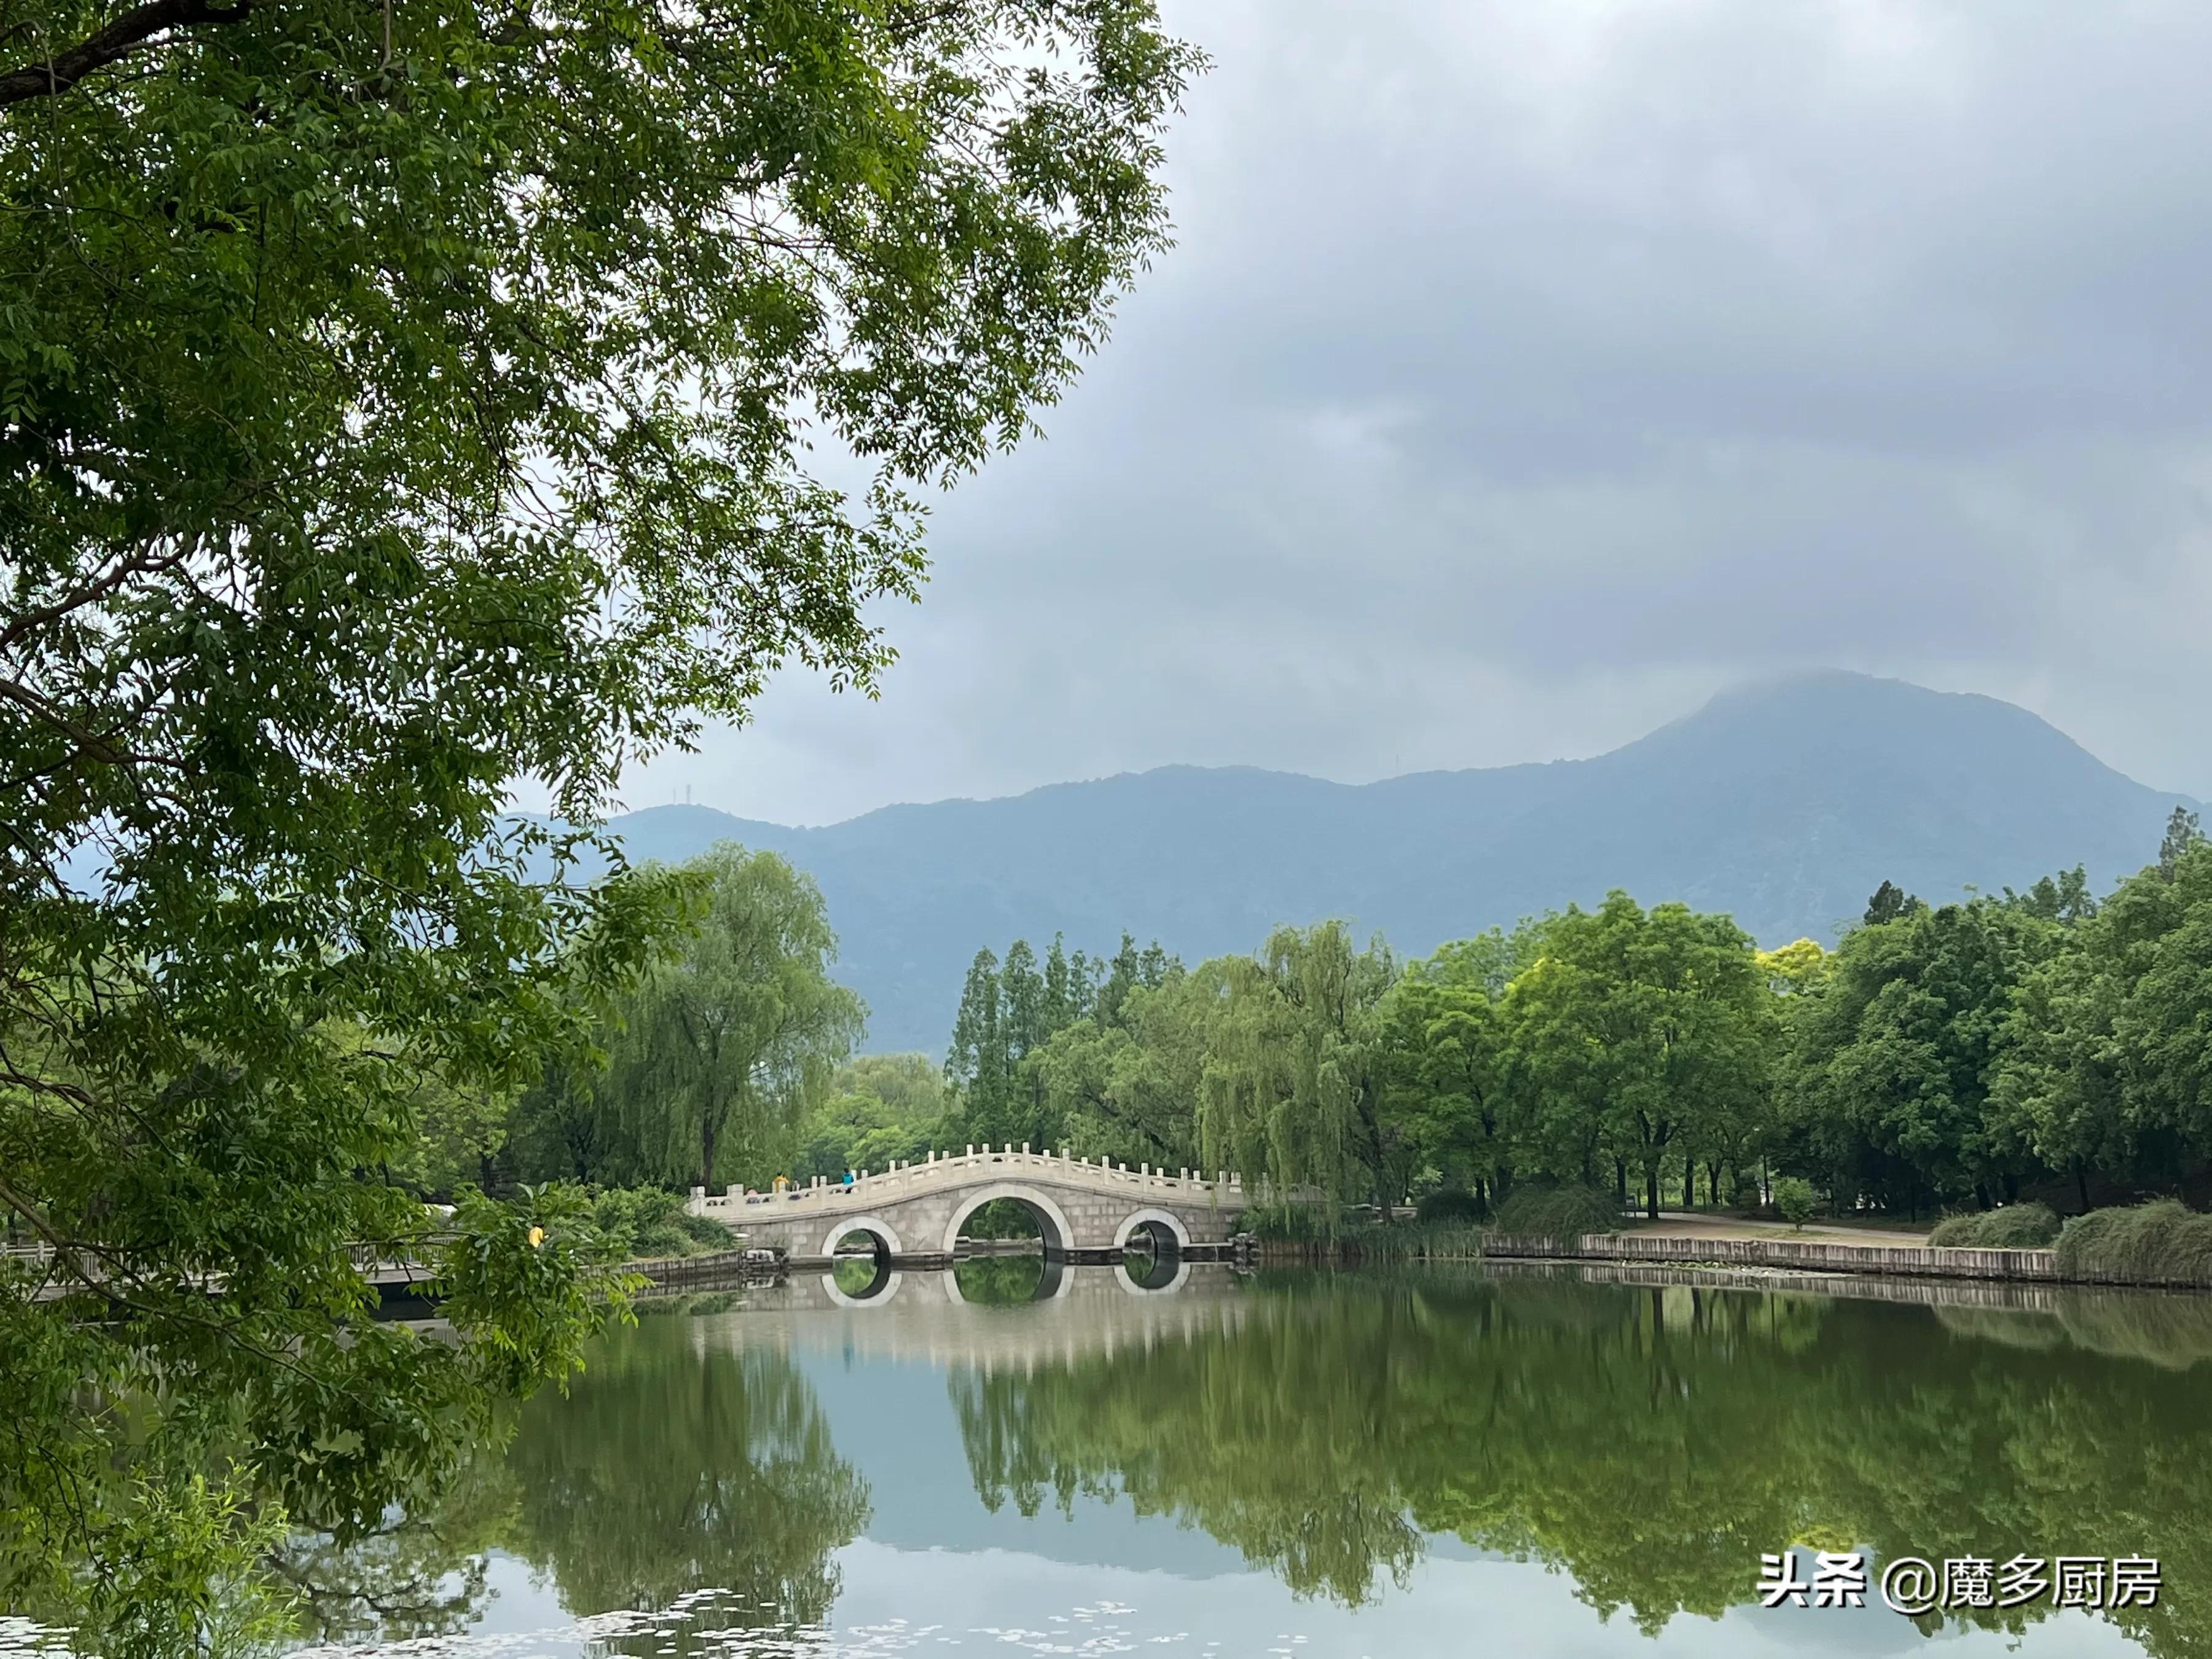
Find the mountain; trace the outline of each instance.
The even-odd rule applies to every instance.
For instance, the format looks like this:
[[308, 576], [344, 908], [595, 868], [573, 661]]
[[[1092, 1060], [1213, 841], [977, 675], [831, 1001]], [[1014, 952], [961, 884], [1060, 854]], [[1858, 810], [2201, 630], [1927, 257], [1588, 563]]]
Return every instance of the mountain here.
[[1124, 928], [1193, 960], [1255, 947], [1277, 923], [1344, 916], [1409, 952], [1621, 887], [1647, 903], [1671, 898], [1729, 913], [1768, 946], [1807, 935], [1828, 944], [1886, 878], [1939, 903], [1972, 884], [1991, 892], [2082, 861], [2100, 887], [2153, 860], [2177, 796], [2134, 783], [2027, 710], [1992, 699], [1838, 672], [1743, 687], [1625, 747], [1589, 760], [1414, 775], [1358, 787], [1250, 769], [1172, 768], [1037, 789], [1015, 798], [892, 806], [823, 829], [790, 829], [691, 805], [647, 808], [610, 823], [632, 859], [684, 860], [724, 839], [778, 851], [818, 879], [842, 944], [840, 975], [869, 1001], [871, 1050], [944, 1048], [966, 967], [979, 947], [1066, 933], [1070, 948], [1111, 951]]

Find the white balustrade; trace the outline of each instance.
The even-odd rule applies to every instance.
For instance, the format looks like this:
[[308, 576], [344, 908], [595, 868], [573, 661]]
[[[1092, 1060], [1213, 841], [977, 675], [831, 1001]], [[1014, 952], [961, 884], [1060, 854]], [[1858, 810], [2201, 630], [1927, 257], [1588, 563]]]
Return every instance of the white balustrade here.
[[986, 1145], [957, 1154], [930, 1149], [921, 1160], [892, 1160], [884, 1170], [854, 1170], [849, 1180], [834, 1181], [817, 1176], [781, 1191], [747, 1193], [734, 1186], [714, 1196], [695, 1187], [690, 1207], [696, 1213], [714, 1214], [766, 1206], [842, 1206], [859, 1199], [876, 1203], [890, 1198], [975, 1184], [993, 1170], [1010, 1165], [1033, 1172], [1049, 1183], [1102, 1190], [1138, 1189], [1192, 1194], [1243, 1194], [1243, 1182], [1238, 1172], [1216, 1170], [1211, 1179], [1186, 1167], [1172, 1172], [1142, 1161], [1133, 1171], [1126, 1163], [1073, 1154], [1067, 1148], [1036, 1150], [1030, 1143]]

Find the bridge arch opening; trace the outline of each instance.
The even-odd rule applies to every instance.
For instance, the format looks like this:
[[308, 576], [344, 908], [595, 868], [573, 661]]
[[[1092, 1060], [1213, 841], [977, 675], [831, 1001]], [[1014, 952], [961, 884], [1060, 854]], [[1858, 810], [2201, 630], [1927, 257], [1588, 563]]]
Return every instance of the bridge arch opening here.
[[948, 1255], [955, 1253], [970, 1218], [987, 1205], [1000, 1200], [1009, 1200], [1026, 1212], [1035, 1222], [1047, 1259], [1062, 1256], [1069, 1247], [1073, 1231], [1065, 1213], [1049, 1195], [1036, 1188], [1012, 1182], [1000, 1182], [966, 1194], [953, 1210], [943, 1237], [942, 1250]]
[[866, 1215], [853, 1218], [842, 1218], [833, 1223], [818, 1254], [832, 1258], [867, 1255], [887, 1266], [890, 1257], [905, 1253], [904, 1247], [896, 1231], [879, 1216]]
[[1116, 1231], [1115, 1246], [1125, 1252], [1134, 1250], [1158, 1256], [1181, 1255], [1192, 1242], [1184, 1222], [1169, 1211], [1149, 1207], [1138, 1209], [1124, 1218]]
[[869, 1215], [833, 1222], [821, 1253], [830, 1259], [826, 1286], [832, 1300], [846, 1305], [860, 1305], [888, 1298], [896, 1289], [901, 1276], [893, 1267], [893, 1259], [903, 1249], [896, 1231], [878, 1217]]
[[1143, 1291], [1165, 1291], [1179, 1288], [1188, 1277], [1188, 1267], [1183, 1253], [1190, 1242], [1187, 1229], [1180, 1219], [1165, 1210], [1140, 1209], [1124, 1219], [1117, 1231], [1117, 1244], [1123, 1253], [1122, 1272], [1125, 1288]]

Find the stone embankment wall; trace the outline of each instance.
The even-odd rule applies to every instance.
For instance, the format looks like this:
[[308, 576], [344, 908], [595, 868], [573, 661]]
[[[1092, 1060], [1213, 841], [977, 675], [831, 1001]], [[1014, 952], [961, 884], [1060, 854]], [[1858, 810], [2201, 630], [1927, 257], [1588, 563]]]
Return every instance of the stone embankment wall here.
[[1780, 1239], [1725, 1240], [1633, 1234], [1591, 1234], [1572, 1240], [1489, 1235], [1483, 1245], [1485, 1255], [1502, 1259], [1692, 1264], [1812, 1273], [2039, 1283], [2121, 1283], [2197, 1289], [2212, 1288], [2207, 1279], [2077, 1279], [2061, 1272], [2054, 1250], [1883, 1246]]

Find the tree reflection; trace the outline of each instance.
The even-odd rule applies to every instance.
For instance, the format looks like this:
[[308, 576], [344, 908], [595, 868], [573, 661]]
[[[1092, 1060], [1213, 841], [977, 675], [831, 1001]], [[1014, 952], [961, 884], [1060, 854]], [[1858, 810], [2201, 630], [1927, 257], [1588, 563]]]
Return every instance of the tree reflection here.
[[662, 1316], [602, 1342], [566, 1395], [542, 1395], [521, 1410], [505, 1453], [489, 1448], [439, 1494], [380, 1534], [342, 1549], [307, 1539], [286, 1554], [283, 1574], [301, 1595], [307, 1636], [325, 1639], [396, 1638], [459, 1632], [483, 1617], [485, 1551], [501, 1547], [551, 1575], [564, 1609], [580, 1616], [620, 1610], [658, 1611], [702, 1591], [719, 1591], [669, 1636], [616, 1641], [641, 1651], [685, 1650], [703, 1630], [815, 1624], [827, 1615], [840, 1588], [832, 1553], [860, 1534], [869, 1513], [866, 1482], [837, 1454], [811, 1385], [782, 1351], [695, 1340], [695, 1321]]
[[994, 1510], [1010, 1500], [1025, 1515], [1036, 1513], [1048, 1496], [1069, 1508], [1078, 1493], [1106, 1498], [1126, 1493], [1139, 1514], [1172, 1514], [1233, 1545], [1304, 1593], [1323, 1592], [1353, 1604], [1365, 1599], [1378, 1571], [1402, 1576], [1420, 1557], [1420, 1543], [1385, 1456], [1398, 1431], [1383, 1420], [1394, 1328], [1328, 1297], [1282, 1300], [1234, 1335], [1141, 1348], [1022, 1374], [956, 1372], [950, 1383], [978, 1495]]
[[806, 1379], [781, 1350], [696, 1343], [690, 1321], [651, 1317], [604, 1349], [565, 1397], [545, 1395], [530, 1402], [506, 1462], [520, 1499], [508, 1547], [556, 1576], [565, 1607], [575, 1613], [663, 1608], [680, 1596], [710, 1588], [732, 1593], [717, 1623], [811, 1624], [825, 1617], [839, 1589], [831, 1553], [859, 1534], [869, 1514], [866, 1483], [835, 1451], [827, 1421]]
[[1048, 1263], [1041, 1254], [999, 1257], [980, 1256], [959, 1261], [951, 1270], [962, 1302], [978, 1306], [1008, 1306], [1029, 1304], [1036, 1299], [1045, 1285]]
[[[1926, 1557], [2148, 1554], [2164, 1562], [2167, 1589], [2157, 1607], [2106, 1613], [2159, 1656], [2203, 1653], [2212, 1639], [2212, 1513], [2204, 1481], [2212, 1451], [2203, 1372], [2084, 1351], [2081, 1330], [2103, 1329], [2109, 1349], [2140, 1352], [2190, 1320], [2170, 1309], [2107, 1301], [2051, 1323], [2051, 1346], [1988, 1340], [1972, 1321], [1894, 1305], [1699, 1288], [1647, 1288], [1427, 1274], [1413, 1279], [1349, 1277], [1256, 1297], [1237, 1327], [1194, 1339], [951, 1382], [972, 1474], [986, 1504], [1071, 1505], [1077, 1494], [1127, 1495], [1140, 1513], [1172, 1515], [1237, 1547], [1300, 1591], [1358, 1604], [1420, 1559], [1422, 1529], [1565, 1570], [1593, 1608], [1655, 1632], [1680, 1612], [1711, 1616], [1752, 1600], [1759, 1553], [1794, 1541]], [[2048, 1605], [1978, 1620], [2015, 1630]]]
[[317, 1644], [405, 1639], [453, 1634], [480, 1620], [487, 1592], [486, 1553], [500, 1545], [512, 1528], [517, 1504], [514, 1486], [495, 1449], [479, 1451], [373, 1532], [340, 1542], [325, 1534], [301, 1533], [279, 1551], [271, 1566], [295, 1599], [295, 1620], [302, 1638]]

